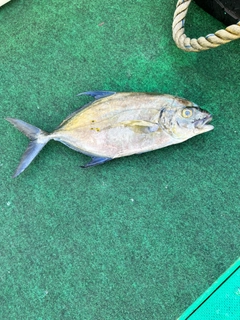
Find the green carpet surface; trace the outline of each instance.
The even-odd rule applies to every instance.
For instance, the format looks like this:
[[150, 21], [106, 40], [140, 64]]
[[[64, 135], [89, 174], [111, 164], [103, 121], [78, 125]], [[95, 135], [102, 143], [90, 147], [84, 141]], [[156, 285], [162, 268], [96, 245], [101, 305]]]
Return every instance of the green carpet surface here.
[[[1, 132], [0, 157], [0, 320], [22, 319], [53, 320], [57, 319], [82, 320], [172, 320], [180, 316], [239, 256], [240, 205], [239, 190], [240, 127], [239, 88], [240, 44], [239, 39], [218, 48], [200, 53], [185, 53], [176, 47], [171, 35], [172, 18], [177, 0], [104, 0], [72, 1], [48, 0], [13, 0], [0, 8], [0, 128]], [[84, 170], [78, 167], [88, 161], [89, 157], [76, 152], [57, 142], [49, 142], [25, 172], [13, 180], [12, 175], [28, 143], [27, 139], [3, 118], [10, 117], [19, 118], [50, 132], [72, 112], [92, 99], [85, 97], [77, 97], [78, 93], [89, 90], [136, 91], [167, 93], [183, 97], [198, 104], [213, 114], [215, 129], [181, 144], [140, 155], [117, 159], [100, 166]], [[191, 37], [204, 36], [226, 27], [192, 2], [186, 20], [186, 34]]]

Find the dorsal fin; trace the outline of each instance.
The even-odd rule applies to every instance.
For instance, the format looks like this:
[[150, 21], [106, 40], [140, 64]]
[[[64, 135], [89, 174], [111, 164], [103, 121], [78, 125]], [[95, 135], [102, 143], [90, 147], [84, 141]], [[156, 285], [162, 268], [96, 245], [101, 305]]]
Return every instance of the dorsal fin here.
[[78, 96], [82, 95], [86, 95], [94, 97], [96, 99], [100, 99], [105, 97], [110, 96], [116, 93], [117, 92], [109, 91], [87, 91], [89, 92], [85, 92], [78, 94]]

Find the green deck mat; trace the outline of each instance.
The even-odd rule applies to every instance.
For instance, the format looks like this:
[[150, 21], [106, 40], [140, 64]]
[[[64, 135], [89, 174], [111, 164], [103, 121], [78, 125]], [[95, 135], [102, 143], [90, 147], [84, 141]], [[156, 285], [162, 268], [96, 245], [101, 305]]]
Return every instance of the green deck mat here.
[[[200, 53], [187, 53], [178, 49], [172, 39], [172, 21], [177, 0], [12, 0], [0, 8], [0, 265], [0, 320], [176, 320], [228, 267], [239, 256], [240, 178], [240, 117], [239, 92], [240, 40]], [[215, 130], [195, 137], [183, 143], [140, 155], [120, 158], [100, 166], [87, 169], [80, 169], [90, 158], [52, 140], [17, 179], [11, 179], [29, 140], [4, 119], [8, 117], [19, 118], [48, 132], [52, 131], [71, 113], [93, 99], [76, 95], [88, 90], [135, 91], [166, 93], [186, 98], [212, 113]], [[226, 27], [201, 9], [192, 1], [186, 19], [186, 32], [189, 37], [200, 37]]]
[[238, 259], [211, 287], [190, 306], [178, 320], [230, 320], [240, 320], [240, 259]]

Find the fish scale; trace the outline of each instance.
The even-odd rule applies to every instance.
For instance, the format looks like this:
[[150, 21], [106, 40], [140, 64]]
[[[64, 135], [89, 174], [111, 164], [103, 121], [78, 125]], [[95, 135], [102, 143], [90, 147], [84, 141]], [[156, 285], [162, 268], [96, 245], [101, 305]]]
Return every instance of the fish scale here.
[[71, 114], [51, 133], [46, 132], [21, 120], [13, 118], [5, 118], [31, 140], [15, 172], [14, 177], [15, 177], [25, 170], [49, 140], [56, 140], [75, 150], [91, 157], [91, 161], [82, 167], [86, 168], [100, 164], [116, 158], [138, 154], [162, 148], [174, 144], [180, 143], [190, 138], [213, 129], [213, 126], [208, 123], [212, 120], [212, 116], [208, 112], [201, 109], [194, 103], [182, 98], [166, 94], [156, 94], [132, 92], [127, 92], [119, 93], [108, 91], [90, 91], [79, 94], [93, 96], [95, 100]]

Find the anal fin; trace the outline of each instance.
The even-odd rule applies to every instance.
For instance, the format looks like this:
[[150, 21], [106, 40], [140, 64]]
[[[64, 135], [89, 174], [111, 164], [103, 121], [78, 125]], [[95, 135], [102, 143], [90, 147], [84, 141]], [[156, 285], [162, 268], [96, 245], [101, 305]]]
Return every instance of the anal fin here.
[[88, 163], [80, 167], [82, 168], [86, 168], [102, 164], [113, 159], [105, 157], [92, 157], [92, 160]]

